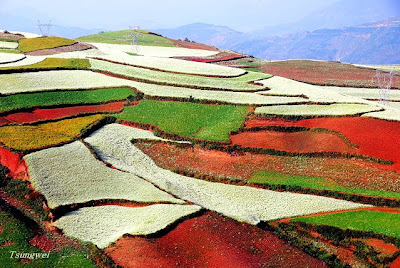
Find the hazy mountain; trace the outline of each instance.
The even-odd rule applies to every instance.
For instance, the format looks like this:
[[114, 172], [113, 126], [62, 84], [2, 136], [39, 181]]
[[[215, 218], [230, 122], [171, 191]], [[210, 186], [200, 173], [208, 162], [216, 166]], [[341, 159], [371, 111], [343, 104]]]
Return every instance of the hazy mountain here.
[[[41, 34], [37, 26], [37, 19], [36, 21], [20, 16], [11, 15], [0, 13], [0, 30], [20, 31], [27, 32], [36, 33]], [[53, 30], [52, 28], [51, 35], [61, 36], [68, 38], [76, 38], [80, 36], [93, 34], [98, 33], [102, 29], [85, 29], [77, 27], [67, 27], [58, 25], [54, 25]], [[50, 20], [42, 21], [46, 23]]]
[[274, 60], [293, 59], [311, 59], [328, 60], [358, 63], [393, 64], [400, 63], [400, 22], [400, 17], [379, 22], [340, 29], [323, 29], [310, 32], [302, 32], [290, 35], [260, 38], [256, 40], [247, 41], [227, 47], [226, 48], [253, 55], [257, 57]]
[[173, 29], [155, 29], [151, 31], [161, 34], [170, 38], [179, 39], [183, 39], [188, 38], [189, 40], [207, 44], [218, 47], [223, 47], [233, 42], [237, 42], [245, 38], [249, 40], [250, 36], [232, 29], [228, 27], [224, 26], [219, 26], [211, 24], [201, 23], [194, 23], [192, 24], [186, 25]]
[[270, 26], [252, 33], [259, 35], [283, 34], [299, 32], [300, 31], [313, 31], [319, 29], [335, 29], [345, 27], [349, 27], [375, 21], [383, 20], [387, 18], [400, 16], [400, 0], [342, 0], [331, 5], [326, 8], [314, 12], [303, 19], [294, 23]]

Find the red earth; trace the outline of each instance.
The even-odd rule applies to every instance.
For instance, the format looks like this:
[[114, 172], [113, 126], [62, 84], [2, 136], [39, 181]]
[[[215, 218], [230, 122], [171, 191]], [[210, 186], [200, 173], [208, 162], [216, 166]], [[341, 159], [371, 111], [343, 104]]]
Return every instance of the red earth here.
[[10, 170], [9, 175], [15, 178], [22, 179], [24, 180], [28, 178], [27, 172], [27, 168], [25, 162], [22, 158], [23, 154], [13, 152], [8, 149], [1, 147], [0, 148], [0, 164], [6, 167]]
[[353, 143], [359, 145], [358, 153], [364, 155], [392, 161], [398, 163], [392, 168], [400, 170], [400, 142], [394, 142], [400, 140], [400, 122], [394, 122], [383, 120], [364, 117], [340, 117], [338, 118], [323, 118], [305, 119], [296, 121], [273, 119], [249, 119], [245, 124], [246, 128], [269, 126], [298, 126], [310, 128], [323, 128], [337, 131], [343, 134]]
[[299, 158], [295, 157], [266, 155], [267, 154], [244, 153], [228, 154], [230, 153], [214, 150], [209, 150], [197, 147], [186, 148], [164, 143], [154, 143], [138, 142], [135, 145], [152, 158], [157, 164], [163, 168], [171, 170], [185, 171], [186, 173], [201, 176], [211, 176], [215, 179], [224, 181], [227, 180], [234, 180], [239, 184], [245, 184], [250, 177], [255, 173], [261, 171], [267, 171], [292, 175], [320, 177], [333, 181], [344, 187], [351, 187], [375, 190], [400, 191], [400, 172], [385, 169], [386, 165], [377, 164], [356, 159], [317, 157], [319, 158], [305, 157]]
[[241, 267], [328, 267], [325, 263], [308, 255], [297, 248], [280, 239], [275, 235], [250, 224], [240, 223], [212, 212], [208, 212], [201, 216], [185, 221], [163, 236], [156, 238], [149, 238], [125, 236], [104, 251], [119, 265], [123, 267], [211, 267], [228, 267], [232, 268]]
[[43, 49], [31, 52], [25, 53], [28, 55], [37, 56], [50, 55], [68, 52], [79, 51], [81, 51], [96, 48], [93, 45], [85, 43], [76, 43], [71, 45], [59, 47], [48, 49]]
[[[346, 86], [353, 87], [378, 87], [377, 82], [371, 80], [376, 74], [375, 69], [363, 68], [349, 64], [337, 62], [313, 61], [309, 60], [290, 60], [286, 61], [267, 62], [263, 64], [260, 69], [266, 73], [280, 76], [303, 82], [322, 85]], [[394, 79], [392, 88], [400, 88], [400, 79]]]
[[371, 246], [378, 249], [382, 252], [386, 254], [392, 255], [398, 251], [399, 250], [396, 246], [392, 244], [386, 243], [380, 239], [372, 238], [368, 239], [366, 239], [366, 243]]
[[97, 105], [77, 106], [68, 107], [60, 108], [42, 109], [38, 108], [31, 112], [22, 112], [18, 113], [10, 114], [6, 116], [0, 117], [0, 126], [7, 125], [32, 123], [42, 121], [65, 118], [70, 117], [76, 115], [85, 114], [106, 113], [121, 112], [124, 107], [124, 102], [112, 102], [110, 103]]
[[262, 130], [260, 131], [246, 131], [230, 136], [232, 143], [245, 147], [271, 149], [289, 152], [307, 153], [316, 152], [340, 152], [355, 153], [356, 149], [346, 143], [343, 139], [334, 133], [306, 131], [292, 132], [282, 132], [267, 130]]
[[172, 39], [166, 38], [168, 39], [174, 43], [177, 47], [180, 47], [192, 49], [199, 49], [204, 50], [217, 51], [217, 49], [215, 47], [206, 45], [204, 44], [194, 42], [175, 40], [176, 39]]
[[41, 234], [37, 234], [37, 235], [30, 239], [29, 242], [32, 245], [43, 251], [48, 252], [53, 251], [56, 247], [56, 242], [53, 240], [44, 235]]
[[391, 262], [390, 268], [399, 268], [400, 266], [400, 255], [392, 264]]

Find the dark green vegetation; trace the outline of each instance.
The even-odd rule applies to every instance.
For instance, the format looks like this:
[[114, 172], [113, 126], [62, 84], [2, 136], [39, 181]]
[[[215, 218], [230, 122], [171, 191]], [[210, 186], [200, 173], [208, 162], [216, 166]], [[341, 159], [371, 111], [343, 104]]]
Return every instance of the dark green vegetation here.
[[123, 113], [116, 115], [116, 118], [146, 124], [155, 125], [164, 131], [175, 134], [208, 140], [217, 141], [229, 141], [229, 132], [238, 130], [242, 125], [246, 116], [249, 112], [246, 106], [220, 105], [214, 105], [198, 104], [187, 102], [168, 102], [147, 100], [143, 100], [138, 105], [125, 108]]
[[9, 38], [1, 37], [0, 36], [0, 41], [11, 42], [18, 42], [18, 40]]
[[[130, 30], [121, 30], [123, 31], [103, 32], [97, 34], [85, 36], [76, 39], [81, 42], [96, 42], [100, 43], [121, 44], [131, 44], [131, 39], [129, 38]], [[146, 31], [141, 30], [141, 34], [138, 38], [138, 45], [152, 46], [173, 47], [175, 46], [173, 42], [161, 36], [155, 35], [150, 33]]]
[[328, 214], [324, 215], [298, 218], [293, 219], [294, 222], [302, 222], [319, 225], [327, 225], [343, 229], [347, 229], [371, 232], [378, 233], [393, 237], [400, 238], [400, 213], [393, 213], [377, 211], [359, 210], [361, 211], [354, 211]]
[[[400, 240], [392, 237], [376, 233], [344, 229], [323, 225], [314, 225], [303, 222], [273, 222], [264, 224], [267, 229], [271, 229], [281, 238], [289, 241], [298, 245], [305, 251], [311, 255], [325, 261], [331, 267], [386, 267], [395, 267], [390, 265], [400, 255], [400, 251], [396, 252], [392, 250], [400, 247]], [[340, 251], [332, 250], [334, 247], [345, 248], [345, 251]], [[383, 247], [377, 246], [371, 246], [371, 242], [383, 245]], [[315, 234], [318, 234], [316, 238]]]
[[58, 37], [37, 37], [39, 38], [35, 38], [23, 39], [19, 41], [19, 45], [18, 49], [23, 52], [25, 53], [44, 49], [56, 48], [57, 47], [71, 45], [76, 43], [76, 41], [70, 39]]
[[25, 223], [15, 218], [10, 214], [0, 210], [0, 225], [2, 229], [0, 236], [0, 261], [3, 267], [97, 267], [91, 260], [87, 258], [89, 251], [84, 251], [80, 252], [73, 248], [65, 249], [59, 252], [51, 252], [48, 254], [48, 258], [27, 260], [27, 263], [20, 263], [21, 259], [15, 257], [15, 252], [14, 254], [14, 258], [11, 258], [11, 251], [22, 253], [47, 253], [39, 249], [29, 243], [29, 241], [34, 235], [33, 231], [28, 228]]
[[91, 67], [91, 66], [88, 59], [74, 59], [52, 58], [46, 58], [46, 59], [40, 62], [34, 64], [22, 66], [12, 67], [6, 67], [0, 68], [0, 72], [2, 70], [33, 70], [38, 69], [43, 70], [50, 69], [48, 70], [57, 69], [87, 69]]
[[114, 100], [123, 100], [123, 99], [135, 97], [136, 95], [130, 88], [107, 88], [106, 89], [102, 89], [79, 91], [73, 90], [49, 92], [16, 94], [2, 97], [0, 105], [0, 112], [3, 112], [28, 108], [72, 104], [83, 104], [102, 103]]
[[328, 190], [341, 192], [353, 194], [373, 196], [379, 197], [400, 198], [400, 193], [394, 192], [383, 191], [354, 188], [344, 187], [339, 185], [335, 182], [327, 179], [317, 177], [301, 176], [290, 175], [278, 173], [270, 172], [258, 172], [250, 178], [249, 182], [263, 185], [281, 185], [288, 186], [288, 189], [295, 189], [298, 187], [308, 188], [322, 190]]

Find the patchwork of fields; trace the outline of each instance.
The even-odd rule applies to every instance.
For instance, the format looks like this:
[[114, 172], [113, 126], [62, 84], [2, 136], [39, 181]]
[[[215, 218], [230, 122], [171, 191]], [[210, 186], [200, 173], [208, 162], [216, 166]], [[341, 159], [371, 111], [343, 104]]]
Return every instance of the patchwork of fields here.
[[[367, 77], [375, 70], [348, 64], [304, 61], [267, 62], [197, 44], [174, 40], [142, 30], [135, 55], [126, 38], [130, 31], [117, 31], [70, 39], [0, 32], [0, 264], [8, 266], [22, 264], [6, 255], [11, 250], [54, 252], [48, 260], [21, 260], [39, 266], [89, 267], [94, 266], [146, 267], [150, 263], [156, 267], [260, 267], [268, 264], [274, 267], [340, 267], [353, 266], [396, 267], [400, 254], [400, 146], [400, 110], [379, 101], [379, 92]], [[392, 90], [389, 101], [396, 104], [400, 99], [397, 90]]]

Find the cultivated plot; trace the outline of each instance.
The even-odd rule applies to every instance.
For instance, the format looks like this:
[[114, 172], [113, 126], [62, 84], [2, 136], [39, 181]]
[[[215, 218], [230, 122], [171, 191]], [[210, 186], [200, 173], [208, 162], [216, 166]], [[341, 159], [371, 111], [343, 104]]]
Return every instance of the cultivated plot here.
[[203, 207], [223, 214], [234, 219], [254, 224], [264, 221], [289, 217], [296, 215], [303, 215], [326, 211], [343, 210], [367, 206], [364, 205], [336, 199], [317, 196], [289, 193], [283, 193], [249, 187], [229, 185], [204, 181], [176, 174], [170, 171], [160, 168], [146, 155], [134, 146], [130, 141], [133, 137], [127, 139], [124, 137], [120, 137], [117, 133], [113, 136], [104, 136], [101, 132], [97, 132], [84, 140], [92, 147], [102, 160], [118, 168], [132, 173], [147, 179], [162, 189], [181, 198]]
[[199, 211], [200, 207], [192, 205], [159, 204], [135, 208], [131, 207], [111, 206], [103, 206], [84, 208], [78, 210], [67, 214], [53, 223], [57, 227], [63, 230], [64, 234], [86, 241], [91, 242], [100, 248], [105, 248], [111, 243], [116, 241], [125, 234], [138, 235], [147, 235], [155, 233], [164, 229], [178, 220], [182, 218], [190, 215]]
[[[75, 142], [61, 147], [47, 149], [26, 155], [25, 159], [33, 186], [47, 199], [50, 208], [99, 200], [126, 200], [147, 203], [163, 202], [174, 203], [183, 203], [183, 202], [158, 189], [148, 182], [132, 174], [123, 172], [107, 167], [99, 161], [95, 159], [89, 150], [80, 142]], [[52, 162], [47, 160], [52, 158]]]

